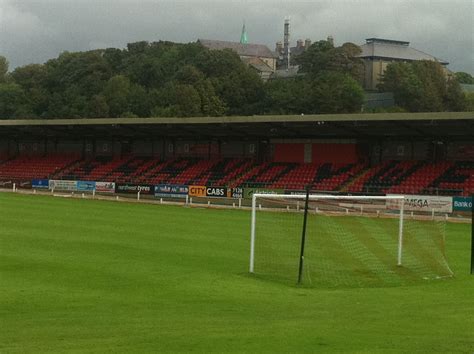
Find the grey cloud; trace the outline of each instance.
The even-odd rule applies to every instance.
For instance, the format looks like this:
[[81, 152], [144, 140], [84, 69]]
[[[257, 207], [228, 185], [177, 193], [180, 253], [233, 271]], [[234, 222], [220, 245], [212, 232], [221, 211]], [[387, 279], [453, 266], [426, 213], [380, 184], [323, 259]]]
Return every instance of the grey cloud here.
[[199, 38], [239, 40], [242, 23], [245, 21], [250, 41], [266, 44], [273, 49], [275, 42], [282, 39], [283, 23], [285, 16], [291, 16], [292, 43], [299, 38], [324, 39], [331, 34], [338, 45], [348, 41], [363, 45], [365, 38], [378, 37], [410, 41], [413, 47], [450, 62], [450, 70], [474, 73], [473, 62], [473, 4], [471, 0], [405, 1], [355, 0], [290, 2], [262, 1], [115, 1], [111, 0], [81, 1], [60, 0], [54, 1], [14, 0], [0, 0], [0, 55], [5, 55], [13, 67], [34, 62], [43, 62], [58, 55], [62, 51], [78, 51], [108, 47], [124, 48], [127, 43], [142, 40], [167, 40], [181, 42], [191, 42]]

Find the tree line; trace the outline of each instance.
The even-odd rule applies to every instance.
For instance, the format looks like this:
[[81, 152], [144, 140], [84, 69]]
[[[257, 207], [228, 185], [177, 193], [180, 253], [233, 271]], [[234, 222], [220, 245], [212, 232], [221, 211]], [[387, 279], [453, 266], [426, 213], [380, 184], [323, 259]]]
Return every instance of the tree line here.
[[[82, 52], [65, 52], [43, 64], [32, 64], [18, 67], [9, 73], [7, 58], [0, 56], [0, 119], [39, 118], [166, 117], [283, 114], [353, 113], [363, 110], [364, 94], [362, 87], [363, 63], [357, 56], [360, 51], [359, 47], [349, 42], [337, 48], [327, 41], [317, 41], [294, 61], [300, 68], [298, 76], [288, 79], [276, 79], [263, 82], [253, 68], [244, 64], [236, 53], [230, 50], [209, 50], [198, 43], [181, 44], [163, 41], [149, 43], [144, 41], [128, 44], [125, 49], [112, 48]], [[467, 109], [468, 101], [461, 91], [459, 82], [455, 77], [447, 79], [438, 63], [433, 62], [393, 63], [388, 67], [379, 90], [393, 92], [399, 110], [412, 111], [438, 111]]]

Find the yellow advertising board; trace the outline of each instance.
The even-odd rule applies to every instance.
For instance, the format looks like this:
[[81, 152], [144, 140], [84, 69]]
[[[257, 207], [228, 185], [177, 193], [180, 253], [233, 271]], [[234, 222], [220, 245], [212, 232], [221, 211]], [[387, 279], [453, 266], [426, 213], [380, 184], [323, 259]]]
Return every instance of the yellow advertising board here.
[[189, 190], [188, 195], [191, 197], [206, 197], [206, 186], [189, 186]]

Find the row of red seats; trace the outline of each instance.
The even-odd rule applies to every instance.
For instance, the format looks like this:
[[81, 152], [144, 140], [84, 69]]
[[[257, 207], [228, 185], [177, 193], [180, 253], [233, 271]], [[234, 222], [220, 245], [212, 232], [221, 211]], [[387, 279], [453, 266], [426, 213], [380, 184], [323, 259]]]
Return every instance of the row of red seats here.
[[412, 174], [406, 178], [399, 184], [392, 187], [387, 190], [388, 193], [406, 193], [409, 191], [414, 194], [421, 193], [425, 189], [437, 178], [453, 164], [449, 162], [441, 162], [439, 163], [427, 163]]
[[293, 189], [304, 189], [308, 185], [312, 184], [316, 175], [317, 171], [321, 164], [300, 164], [291, 170], [277, 181], [274, 182], [271, 186], [272, 188]]
[[56, 172], [63, 169], [78, 159], [77, 155], [54, 155], [50, 156], [38, 156], [34, 157], [30, 156], [23, 156], [8, 160], [4, 162], [0, 165], [0, 179], [25, 179], [44, 178], [48, 178]]
[[42, 157], [17, 157], [0, 163], [0, 179], [60, 178], [154, 184], [165, 183], [174, 184], [225, 185], [233, 187], [242, 186], [255, 186], [286, 189], [301, 189], [309, 185], [316, 190], [359, 192], [366, 193], [378, 192], [387, 193], [421, 193], [436, 189], [454, 190], [466, 194], [474, 192], [474, 163], [462, 163], [444, 162], [432, 163], [416, 161], [388, 161], [369, 168], [364, 163], [354, 164], [312, 164], [278, 163], [269, 162], [259, 163], [251, 159], [213, 159], [181, 158], [163, 161], [155, 157], [137, 157], [129, 155], [114, 159], [101, 157], [85, 160], [75, 156], [58, 155]]

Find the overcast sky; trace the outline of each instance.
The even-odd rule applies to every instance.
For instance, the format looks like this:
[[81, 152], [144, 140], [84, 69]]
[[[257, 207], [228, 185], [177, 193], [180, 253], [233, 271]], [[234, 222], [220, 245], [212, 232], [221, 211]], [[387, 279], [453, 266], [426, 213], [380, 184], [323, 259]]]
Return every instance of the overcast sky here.
[[10, 63], [10, 69], [31, 63], [43, 63], [65, 51], [82, 51], [106, 47], [124, 48], [128, 42], [166, 40], [178, 42], [192, 42], [200, 38], [239, 41], [243, 21], [245, 21], [250, 43], [267, 44], [273, 51], [276, 41], [282, 40], [284, 17], [291, 16], [291, 41], [294, 46], [298, 38], [316, 40], [324, 39], [331, 34], [337, 46], [347, 41], [362, 45], [366, 38], [375, 37], [409, 41], [411, 46], [449, 62], [449, 68], [454, 71], [463, 71], [474, 74], [473, 24], [474, 20], [473, 0], [371, 0], [293, 1], [212, 1], [126, 0], [0, 0], [0, 54], [6, 57]]

